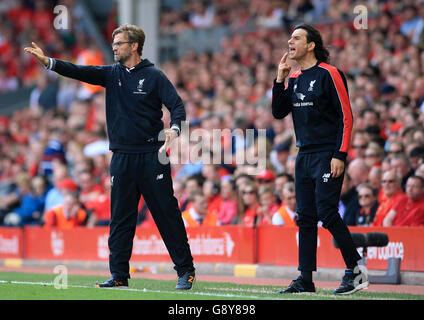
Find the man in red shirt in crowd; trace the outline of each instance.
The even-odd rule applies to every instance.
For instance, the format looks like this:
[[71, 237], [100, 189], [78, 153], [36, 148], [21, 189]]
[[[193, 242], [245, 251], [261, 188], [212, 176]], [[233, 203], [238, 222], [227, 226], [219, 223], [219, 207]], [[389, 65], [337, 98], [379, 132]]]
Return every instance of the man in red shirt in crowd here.
[[378, 206], [374, 220], [372, 226], [383, 226], [383, 221], [386, 216], [396, 203], [405, 202], [407, 201], [407, 197], [403, 191], [401, 187], [402, 179], [394, 170], [388, 170], [383, 174], [382, 179], [382, 186], [384, 193], [385, 197], [383, 202]]
[[409, 177], [406, 184], [407, 201], [400, 201], [396, 203], [387, 215], [383, 222], [383, 226], [424, 226], [424, 178], [414, 175]]

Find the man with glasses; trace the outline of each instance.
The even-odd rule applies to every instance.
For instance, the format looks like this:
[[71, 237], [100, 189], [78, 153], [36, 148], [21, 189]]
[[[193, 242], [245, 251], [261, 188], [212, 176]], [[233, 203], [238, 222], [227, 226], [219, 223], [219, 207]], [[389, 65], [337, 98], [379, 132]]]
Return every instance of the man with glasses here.
[[377, 198], [377, 191], [368, 183], [363, 183], [357, 187], [358, 193], [358, 199], [360, 207], [357, 211], [355, 219], [356, 222], [355, 225], [360, 226], [369, 226], [373, 222], [378, 205]]
[[[110, 232], [108, 242], [110, 252], [109, 263], [112, 278], [96, 287], [128, 287], [129, 271], [129, 262], [132, 252], [133, 238], [135, 233], [138, 213], [138, 204], [142, 194], [150, 210], [174, 264], [178, 277], [177, 289], [191, 289], [195, 276], [195, 270], [186, 232], [176, 198], [174, 197], [170, 166], [166, 152], [169, 145], [180, 133], [181, 123], [186, 117], [184, 105], [175, 88], [163, 72], [155, 67], [149, 60], [141, 58], [145, 37], [144, 31], [137, 26], [125, 24], [114, 30], [112, 47], [116, 64], [103, 66], [83, 66], [45, 56], [42, 50], [33, 41], [32, 46], [24, 49], [33, 55], [47, 68], [64, 76], [106, 88], [106, 117], [110, 151], [114, 152], [110, 164], [111, 186], [111, 213]], [[162, 120], [162, 104], [170, 110], [172, 128], [165, 130], [165, 143], [158, 138], [164, 127]]]
[[419, 176], [413, 175], [408, 178], [406, 185], [406, 189], [407, 201], [400, 201], [394, 204], [392, 209], [387, 215], [383, 221], [383, 226], [424, 226], [424, 178]]
[[392, 169], [387, 171], [383, 174], [381, 183], [384, 194], [384, 202], [380, 203], [377, 209], [376, 214], [372, 226], [382, 226], [384, 219], [390, 210], [393, 208], [394, 204], [400, 201], [406, 201], [407, 197], [403, 191], [401, 187], [401, 183], [402, 179], [396, 172], [396, 171]]
[[351, 148], [353, 152], [352, 154], [353, 158], [363, 158], [365, 153], [365, 151], [368, 145], [368, 140], [364, 131], [356, 131], [354, 135], [352, 140], [352, 144]]

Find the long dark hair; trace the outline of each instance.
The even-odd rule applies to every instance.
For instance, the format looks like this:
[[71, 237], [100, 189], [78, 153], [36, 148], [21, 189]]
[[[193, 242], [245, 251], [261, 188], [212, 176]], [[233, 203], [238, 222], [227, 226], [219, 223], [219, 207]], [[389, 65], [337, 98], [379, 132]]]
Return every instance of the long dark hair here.
[[307, 33], [307, 41], [308, 43], [313, 42], [315, 43], [314, 52], [316, 59], [322, 62], [328, 63], [329, 59], [329, 51], [324, 47], [322, 38], [320, 32], [313, 26], [309, 24], [301, 24], [294, 27], [294, 30], [299, 29], [304, 29]]

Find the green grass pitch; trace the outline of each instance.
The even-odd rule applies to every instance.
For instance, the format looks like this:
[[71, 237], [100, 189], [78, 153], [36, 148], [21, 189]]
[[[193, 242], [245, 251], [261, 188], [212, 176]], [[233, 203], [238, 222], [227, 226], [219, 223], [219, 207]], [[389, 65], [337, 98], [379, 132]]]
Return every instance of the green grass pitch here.
[[[164, 280], [153, 280], [137, 278], [129, 280], [129, 289], [105, 289], [95, 288], [95, 283], [105, 281], [107, 277], [97, 276], [67, 275], [67, 289], [59, 289], [54, 286], [56, 274], [23, 273], [17, 272], [0, 272], [0, 300], [284, 300], [288, 299], [315, 300], [423, 300], [424, 296], [420, 295], [389, 293], [377, 293], [364, 290], [348, 296], [335, 296], [331, 290], [320, 289], [314, 294], [301, 294], [281, 295], [275, 294], [282, 287], [270, 286], [243, 285], [230, 283], [197, 281], [191, 291], [174, 291], [176, 281]], [[66, 283], [59, 282], [60, 286]]]

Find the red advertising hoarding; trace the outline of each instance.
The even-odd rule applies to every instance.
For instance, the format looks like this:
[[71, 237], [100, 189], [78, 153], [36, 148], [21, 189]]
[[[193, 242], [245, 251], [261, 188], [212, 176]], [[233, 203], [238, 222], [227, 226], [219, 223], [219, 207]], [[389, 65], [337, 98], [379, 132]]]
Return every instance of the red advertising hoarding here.
[[[219, 227], [187, 227], [189, 242], [195, 262], [200, 263], [268, 264], [286, 266], [298, 266], [298, 227], [264, 226], [254, 228], [235, 226], [221, 226]], [[108, 241], [109, 227], [77, 227], [73, 229], [44, 228], [35, 226], [22, 228], [0, 228], [0, 259], [11, 258], [65, 260], [107, 261], [109, 256]], [[389, 257], [396, 257], [401, 258], [401, 271], [424, 271], [424, 247], [420, 244], [424, 238], [424, 228], [414, 227], [397, 227], [383, 228], [361, 227], [350, 227], [351, 232], [382, 232], [387, 233], [389, 240], [388, 246], [382, 247], [367, 247], [367, 267], [373, 269], [386, 270]], [[168, 252], [157, 229], [153, 228], [137, 228], [133, 243], [132, 261], [159, 262], [171, 262]], [[317, 267], [344, 268], [344, 264], [339, 250], [335, 248], [329, 231], [321, 227], [318, 231]], [[358, 252], [362, 254], [362, 248], [358, 248]]]
[[[383, 232], [387, 234], [389, 239], [388, 245], [384, 247], [371, 247], [367, 248], [367, 268], [372, 269], [386, 270], [387, 266], [387, 260], [391, 257], [401, 258], [401, 270], [408, 271], [424, 271], [424, 248], [421, 243], [424, 238], [424, 228], [416, 227], [379, 227], [350, 227], [350, 232], [356, 232], [365, 234], [369, 232]], [[281, 265], [282, 266], [298, 266], [298, 227], [262, 226], [258, 228], [258, 263]], [[317, 263], [318, 267], [339, 268], [344, 268], [345, 266], [339, 250], [335, 248], [329, 231], [319, 226], [318, 233]], [[358, 248], [358, 252], [362, 255], [362, 248]]]
[[[107, 260], [109, 255], [108, 244], [108, 227], [97, 227], [93, 228], [79, 227], [72, 229], [60, 229], [56, 228], [46, 229], [39, 227], [25, 227], [25, 243], [26, 253], [25, 258], [32, 259], [55, 259], [78, 260]], [[224, 226], [222, 227], [199, 227], [187, 228], [188, 237], [193, 256], [198, 262], [255, 263], [255, 230], [251, 228], [242, 228], [235, 226]], [[137, 228], [133, 243], [132, 261], [170, 262], [169, 254], [156, 228]]]
[[24, 253], [23, 252], [23, 233], [22, 229], [14, 228], [0, 227], [0, 259], [7, 258], [22, 258]]

